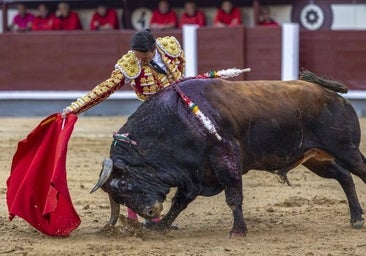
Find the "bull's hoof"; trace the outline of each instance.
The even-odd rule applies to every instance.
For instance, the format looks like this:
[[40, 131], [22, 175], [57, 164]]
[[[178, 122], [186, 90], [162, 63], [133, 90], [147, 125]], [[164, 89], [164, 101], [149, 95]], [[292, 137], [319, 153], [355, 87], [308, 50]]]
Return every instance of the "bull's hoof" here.
[[110, 235], [117, 234], [119, 233], [119, 229], [115, 226], [110, 224], [108, 224], [104, 226], [101, 230], [97, 231], [97, 234], [102, 234], [106, 235], [106, 234]]
[[229, 234], [229, 238], [243, 238], [245, 237], [247, 232], [245, 231], [231, 231]]
[[164, 231], [175, 230], [179, 229], [177, 225], [174, 224], [170, 225], [163, 224], [162, 222], [155, 222], [146, 220], [143, 225], [144, 228], [149, 230], [160, 231]]
[[247, 236], [247, 231], [249, 230], [245, 227], [241, 228], [236, 228], [235, 230], [235, 228], [231, 230], [229, 234], [229, 238], [242, 238]]
[[358, 220], [351, 222], [352, 227], [355, 229], [359, 229], [363, 227], [364, 221], [363, 219], [359, 220]]

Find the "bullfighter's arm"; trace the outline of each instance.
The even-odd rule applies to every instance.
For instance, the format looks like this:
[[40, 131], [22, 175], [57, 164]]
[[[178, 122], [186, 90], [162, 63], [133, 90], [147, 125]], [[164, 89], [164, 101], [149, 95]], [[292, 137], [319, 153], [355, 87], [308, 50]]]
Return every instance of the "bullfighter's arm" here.
[[178, 57], [181, 64], [181, 66], [177, 68], [181, 69], [181, 71], [184, 75], [185, 71], [185, 66], [186, 62], [185, 58], [184, 53], [182, 50], [179, 57]]
[[86, 94], [70, 104], [63, 112], [64, 115], [71, 112], [75, 114], [79, 114], [98, 104], [107, 98], [113, 93], [124, 85], [125, 81], [124, 76], [119, 69], [115, 69], [112, 73], [110, 78], [99, 84]]

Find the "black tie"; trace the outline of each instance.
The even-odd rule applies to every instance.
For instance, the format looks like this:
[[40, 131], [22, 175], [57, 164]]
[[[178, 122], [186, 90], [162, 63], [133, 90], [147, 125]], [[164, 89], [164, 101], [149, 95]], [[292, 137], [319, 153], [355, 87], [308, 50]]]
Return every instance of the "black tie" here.
[[151, 60], [150, 63], [151, 66], [158, 72], [162, 74], [163, 74], [167, 75], [166, 71], [162, 68], [153, 60]]

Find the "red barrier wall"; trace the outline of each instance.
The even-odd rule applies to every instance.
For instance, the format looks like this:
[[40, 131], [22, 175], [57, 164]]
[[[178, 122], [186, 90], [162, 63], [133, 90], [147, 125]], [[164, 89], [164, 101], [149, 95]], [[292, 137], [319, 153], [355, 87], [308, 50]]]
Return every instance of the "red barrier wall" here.
[[[85, 31], [30, 33], [15, 34], [11, 33], [0, 34], [0, 90], [88, 90], [109, 76], [118, 58], [129, 49], [129, 41], [134, 31], [119, 31], [101, 32]], [[251, 67], [252, 71], [238, 79], [281, 79], [281, 28], [249, 28], [241, 27], [220, 29], [207, 27], [198, 30], [198, 73], [211, 70], [235, 67], [240, 68]], [[300, 31], [300, 66], [308, 69], [320, 75], [325, 75], [343, 82], [351, 89], [366, 89], [366, 77], [363, 70], [366, 64], [366, 34], [362, 31], [320, 31], [316, 32]], [[182, 41], [181, 30], [173, 30], [156, 33], [156, 36], [173, 35]], [[130, 89], [127, 85], [124, 89]]]

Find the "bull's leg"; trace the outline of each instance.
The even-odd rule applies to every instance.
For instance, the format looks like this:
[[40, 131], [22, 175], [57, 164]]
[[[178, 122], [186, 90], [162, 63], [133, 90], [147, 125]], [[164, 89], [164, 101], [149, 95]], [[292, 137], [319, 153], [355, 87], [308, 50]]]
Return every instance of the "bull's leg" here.
[[[246, 236], [247, 231], [247, 227], [242, 210], [242, 204], [243, 198], [241, 190], [241, 188], [239, 193], [238, 189], [232, 188], [234, 189], [228, 188], [225, 189], [226, 202], [229, 206], [231, 209], [233, 213], [234, 222], [233, 223], [233, 227], [230, 233], [230, 236], [239, 237]], [[241, 196], [238, 196], [240, 192]]]
[[120, 211], [120, 204], [116, 203], [111, 197], [110, 195], [109, 197], [110, 204], [110, 208], [111, 214], [110, 219], [107, 225], [114, 226], [116, 223], [119, 217]]
[[304, 163], [304, 165], [313, 172], [324, 178], [333, 178], [337, 180], [340, 184], [346, 195], [348, 201], [350, 212], [351, 217], [350, 221], [353, 228], [361, 228], [364, 222], [362, 215], [363, 211], [359, 202], [355, 188], [355, 186], [351, 174], [333, 161], [319, 161], [312, 159]]
[[351, 150], [343, 151], [338, 155], [334, 155], [337, 160], [337, 164], [338, 163], [343, 167], [348, 170], [352, 173], [356, 175], [360, 178], [361, 178], [364, 183], [366, 183], [366, 160], [365, 158], [359, 150], [360, 149], [353, 149]]
[[[342, 112], [334, 113], [330, 116], [326, 116], [328, 112], [322, 113], [318, 120], [332, 120], [332, 122], [323, 121], [324, 123], [320, 122], [319, 130], [321, 134], [316, 135], [321, 138], [324, 149], [335, 158], [337, 163], [345, 169], [362, 179], [363, 182], [366, 183], [366, 159], [360, 151], [359, 148], [361, 134], [358, 119], [354, 112], [354, 111], [349, 103], [344, 106], [348, 109], [346, 113]], [[341, 115], [339, 117], [335, 114]]]
[[211, 152], [210, 157], [211, 165], [219, 181], [224, 188], [225, 192], [226, 202], [231, 209], [233, 213], [233, 227], [230, 233], [230, 236], [246, 236], [247, 228], [242, 209], [243, 196], [242, 189], [242, 183], [241, 166], [238, 157], [240, 154], [237, 148], [235, 143], [224, 146], [215, 148], [216, 152]]
[[120, 204], [116, 203], [109, 195], [110, 207], [110, 214], [111, 212], [110, 218], [108, 222], [103, 228], [101, 231], [104, 232], [112, 233], [115, 232], [115, 225], [118, 219], [119, 219], [120, 209]]
[[179, 188], [178, 188], [176, 193], [172, 200], [172, 203], [170, 208], [167, 214], [162, 218], [160, 222], [155, 223], [153, 222], [149, 222], [145, 227], [152, 229], [163, 230], [171, 229], [173, 222], [182, 211], [187, 208], [188, 204], [193, 201], [196, 197], [198, 193], [190, 193], [186, 194], [185, 189]]

